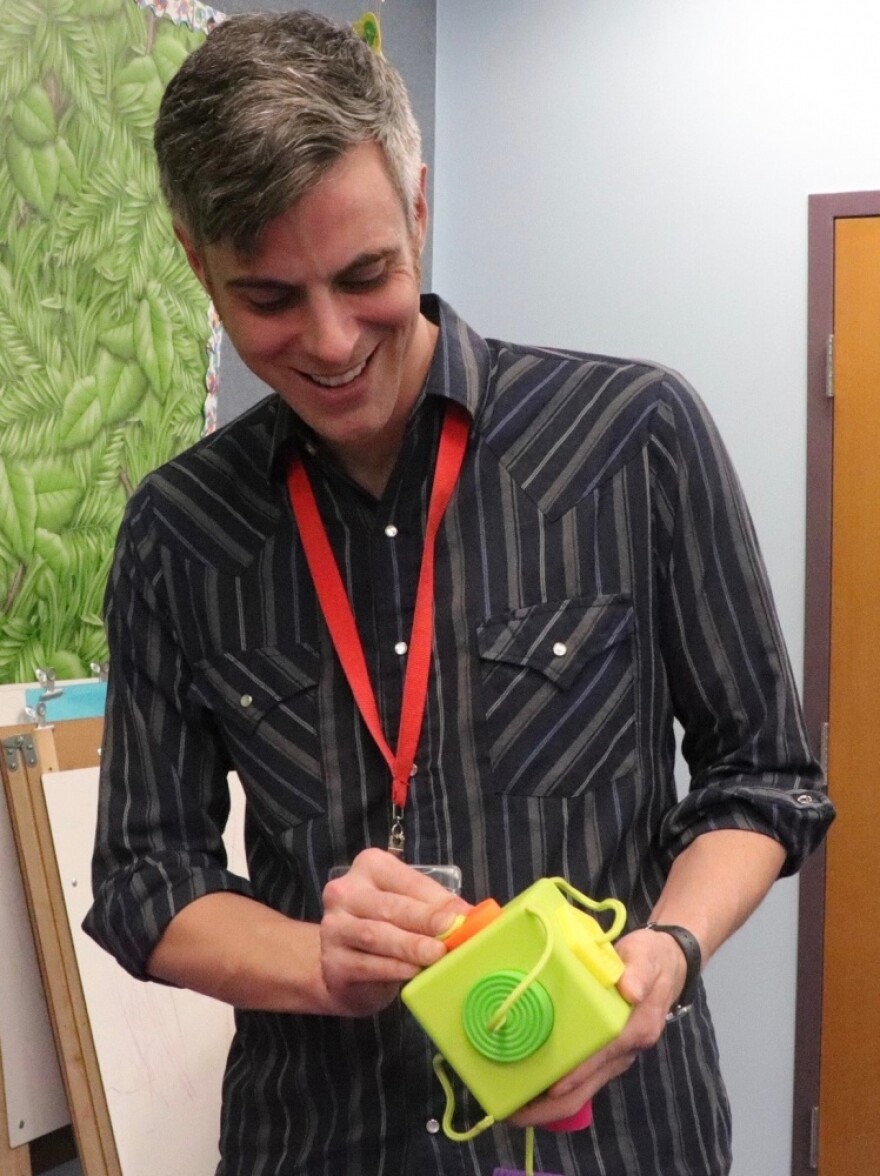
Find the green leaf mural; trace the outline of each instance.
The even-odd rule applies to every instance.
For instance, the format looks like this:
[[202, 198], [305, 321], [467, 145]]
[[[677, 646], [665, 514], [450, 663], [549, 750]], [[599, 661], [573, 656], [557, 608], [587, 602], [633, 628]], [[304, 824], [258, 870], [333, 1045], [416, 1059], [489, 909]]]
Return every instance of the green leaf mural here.
[[57, 133], [54, 111], [50, 97], [44, 88], [35, 81], [14, 105], [12, 111], [12, 126], [22, 140], [36, 146], [50, 143], [55, 140]]
[[[173, 20], [129, 0], [17, 0], [5, 4], [0, 29], [0, 592], [0, 682], [31, 681], [37, 666], [53, 667], [60, 678], [86, 676], [90, 663], [106, 657], [101, 605], [116, 533], [127, 498], [144, 474], [198, 439], [204, 428], [209, 343], [212, 339], [208, 303], [174, 240], [161, 199], [151, 145], [152, 129], [164, 86], [203, 37], [207, 22], [222, 19], [196, 1], [176, 0]], [[171, 0], [154, 0], [156, 9], [172, 9]]]

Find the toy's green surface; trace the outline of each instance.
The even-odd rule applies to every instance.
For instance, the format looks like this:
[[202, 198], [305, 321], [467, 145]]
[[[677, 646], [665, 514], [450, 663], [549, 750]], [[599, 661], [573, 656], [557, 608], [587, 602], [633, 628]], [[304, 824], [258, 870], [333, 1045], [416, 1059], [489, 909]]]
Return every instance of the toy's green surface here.
[[[597, 924], [586, 914], [574, 910], [551, 879], [541, 879], [508, 904], [494, 922], [409, 982], [402, 991], [402, 1000], [426, 1030], [440, 1052], [487, 1112], [497, 1120], [507, 1117], [619, 1035], [632, 1010], [603, 972], [602, 959], [593, 968]], [[549, 935], [553, 943], [549, 958], [522, 1000], [515, 1002], [502, 1026], [489, 1030], [488, 1021], [521, 977], [530, 973], [545, 952]], [[486, 1022], [474, 1028], [475, 1005]], [[551, 1007], [549, 1032], [542, 988]], [[599, 953], [603, 957], [614, 950], [604, 942]], [[536, 994], [535, 1012], [527, 1006]], [[498, 995], [487, 1000], [494, 984]], [[506, 1050], [505, 1033], [512, 1039]]]

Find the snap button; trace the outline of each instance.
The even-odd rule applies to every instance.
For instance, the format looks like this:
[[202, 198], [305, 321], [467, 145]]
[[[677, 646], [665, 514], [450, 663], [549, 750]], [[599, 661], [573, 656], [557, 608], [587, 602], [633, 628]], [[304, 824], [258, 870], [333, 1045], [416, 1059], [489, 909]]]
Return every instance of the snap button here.
[[240, 699], [240, 705], [244, 708], [250, 707], [253, 703], [253, 699], [251, 695], [247, 694], [243, 694]]
[[567, 646], [561, 642], [557, 642], [552, 646], [552, 651], [555, 656], [561, 657], [567, 654]]
[[797, 804], [805, 806], [813, 803], [814, 799], [809, 793], [802, 793], [795, 798]]
[[394, 649], [395, 653], [401, 656], [406, 653], [408, 648], [407, 643], [403, 641], [400, 641], [395, 644]]
[[436, 1135], [440, 1129], [440, 1122], [435, 1118], [429, 1118], [426, 1123], [426, 1131], [432, 1135]]
[[388, 524], [384, 530], [385, 535], [390, 538], [395, 538], [398, 534], [398, 528], [393, 524]]

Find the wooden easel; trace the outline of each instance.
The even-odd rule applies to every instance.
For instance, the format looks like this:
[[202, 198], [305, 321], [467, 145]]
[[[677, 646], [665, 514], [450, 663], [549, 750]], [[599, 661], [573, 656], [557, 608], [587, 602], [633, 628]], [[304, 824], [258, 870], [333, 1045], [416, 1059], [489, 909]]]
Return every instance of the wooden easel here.
[[[122, 1176], [67, 918], [42, 786], [43, 773], [97, 765], [99, 758], [104, 720], [93, 718], [60, 722], [44, 727], [18, 725], [0, 729], [3, 749], [0, 765], [27, 898], [41, 972], [70, 1109], [75, 1138], [84, 1176]], [[5, 1148], [0, 1138], [0, 1176], [31, 1176], [32, 1169], [27, 1147]], [[0, 1130], [6, 1136], [5, 1115]]]

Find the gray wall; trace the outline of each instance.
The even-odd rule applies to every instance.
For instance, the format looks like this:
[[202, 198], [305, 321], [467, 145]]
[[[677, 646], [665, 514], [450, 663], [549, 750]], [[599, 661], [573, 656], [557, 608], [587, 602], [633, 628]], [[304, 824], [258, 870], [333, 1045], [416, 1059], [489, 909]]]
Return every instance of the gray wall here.
[[[398, 68], [407, 84], [422, 134], [424, 159], [429, 169], [429, 194], [433, 193], [436, 38], [436, 0], [378, 0], [372, 6], [381, 23], [384, 55]], [[221, 345], [217, 424], [224, 424], [271, 391], [243, 365], [232, 346], [224, 335]], [[342, 22], [354, 22], [370, 5], [363, 0], [309, 0], [305, 3], [261, 3], [257, 0], [232, 0], [216, 7], [226, 15], [250, 11], [289, 10], [305, 7]], [[423, 278], [426, 288], [430, 287], [432, 268], [431, 232], [423, 255]]]
[[[434, 285], [479, 331], [523, 341], [650, 357], [684, 371], [707, 401], [731, 450], [751, 505], [796, 672], [802, 667], [804, 576], [808, 193], [880, 189], [880, 153], [878, 149], [880, 8], [875, 0], [742, 0], [733, 5], [691, 0], [543, 0], [438, 0], [438, 31]], [[734, 1112], [735, 1176], [784, 1176], [790, 1169], [798, 881], [787, 880], [709, 966], [707, 977]]]

